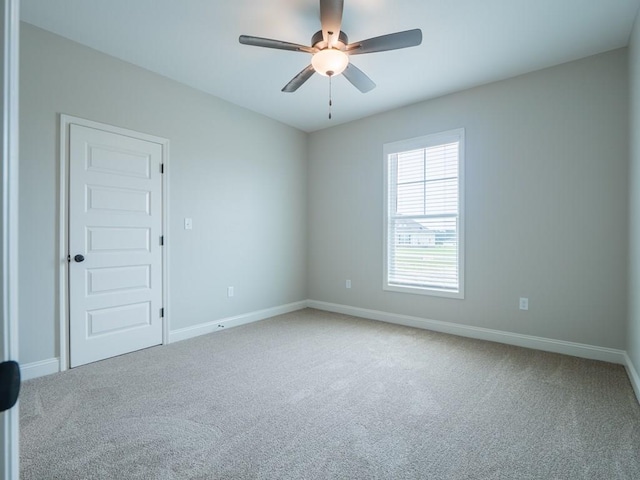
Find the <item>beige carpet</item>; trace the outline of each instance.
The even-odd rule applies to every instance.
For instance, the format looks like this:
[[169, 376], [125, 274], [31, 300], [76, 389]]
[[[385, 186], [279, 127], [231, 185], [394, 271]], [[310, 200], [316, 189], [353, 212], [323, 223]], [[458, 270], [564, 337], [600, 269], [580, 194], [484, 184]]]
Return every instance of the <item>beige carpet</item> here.
[[640, 408], [622, 366], [468, 339], [311, 310], [306, 310], [174, 344], [141, 351], [24, 383], [21, 399], [22, 479], [545, 479], [640, 479]]

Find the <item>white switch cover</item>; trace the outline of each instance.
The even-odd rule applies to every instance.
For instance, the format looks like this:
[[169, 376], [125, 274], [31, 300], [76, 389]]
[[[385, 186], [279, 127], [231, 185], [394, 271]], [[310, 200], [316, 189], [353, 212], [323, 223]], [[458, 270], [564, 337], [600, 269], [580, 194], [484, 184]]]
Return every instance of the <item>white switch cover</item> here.
[[192, 228], [192, 218], [185, 218], [184, 221], [184, 229], [187, 230], [191, 230]]
[[522, 297], [520, 297], [519, 302], [519, 306], [520, 310], [528, 310], [528, 298]]
[[346, 280], [345, 285], [346, 289], [350, 289], [351, 287], [351, 280]]
[[234, 288], [233, 286], [229, 286], [227, 290], [227, 296], [229, 297], [233, 297], [234, 295]]

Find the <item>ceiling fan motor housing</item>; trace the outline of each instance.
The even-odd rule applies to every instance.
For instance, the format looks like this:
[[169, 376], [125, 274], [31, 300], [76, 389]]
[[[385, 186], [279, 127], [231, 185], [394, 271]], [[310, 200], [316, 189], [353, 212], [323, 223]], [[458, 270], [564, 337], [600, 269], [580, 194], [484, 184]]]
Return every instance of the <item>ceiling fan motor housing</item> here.
[[[318, 31], [312, 36], [311, 43], [312, 46], [320, 50], [324, 49], [328, 47], [327, 42], [323, 38], [323, 31]], [[348, 36], [343, 32], [341, 30], [337, 41], [333, 48], [344, 50], [348, 43]]]

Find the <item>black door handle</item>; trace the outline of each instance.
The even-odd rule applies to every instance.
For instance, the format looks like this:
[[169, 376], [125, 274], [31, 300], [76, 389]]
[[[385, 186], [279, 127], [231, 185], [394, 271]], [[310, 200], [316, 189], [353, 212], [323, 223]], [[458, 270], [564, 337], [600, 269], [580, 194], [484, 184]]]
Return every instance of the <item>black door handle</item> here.
[[74, 260], [77, 262], [83, 262], [85, 259], [84, 255], [78, 254], [74, 256]]
[[18, 363], [14, 361], [7, 361], [0, 364], [0, 412], [8, 410], [14, 406], [18, 399], [20, 388], [20, 371]]

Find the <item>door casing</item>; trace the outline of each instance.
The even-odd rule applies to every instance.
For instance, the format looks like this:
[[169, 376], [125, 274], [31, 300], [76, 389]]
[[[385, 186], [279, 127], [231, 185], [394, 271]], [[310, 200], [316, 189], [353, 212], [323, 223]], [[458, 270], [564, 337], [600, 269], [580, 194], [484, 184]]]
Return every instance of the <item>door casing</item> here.
[[59, 342], [60, 372], [70, 368], [69, 336], [70, 309], [69, 286], [69, 220], [68, 216], [69, 208], [69, 149], [70, 125], [74, 124], [162, 144], [162, 162], [163, 166], [162, 185], [162, 234], [164, 238], [164, 245], [162, 249], [162, 261], [163, 265], [162, 280], [162, 293], [164, 313], [162, 321], [162, 344], [169, 344], [169, 273], [169, 243], [168, 233], [169, 217], [168, 213], [169, 197], [169, 140], [164, 138], [68, 115], [60, 114], [60, 177], [59, 190], [60, 194], [59, 227], [59, 258], [58, 262], [59, 300]]
[[[20, 0], [3, 0], [0, 4], [0, 22], [2, 22], [0, 45], [2, 51], [0, 83], [2, 110], [2, 118], [0, 123], [2, 150], [0, 161], [0, 340], [0, 360], [18, 360], [19, 327], [18, 296], [18, 209], [19, 133], [19, 62]], [[19, 473], [19, 402], [13, 408], [0, 414], [0, 480], [18, 480]]]

